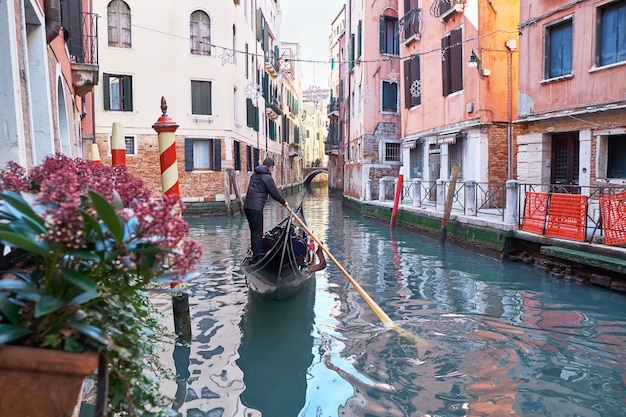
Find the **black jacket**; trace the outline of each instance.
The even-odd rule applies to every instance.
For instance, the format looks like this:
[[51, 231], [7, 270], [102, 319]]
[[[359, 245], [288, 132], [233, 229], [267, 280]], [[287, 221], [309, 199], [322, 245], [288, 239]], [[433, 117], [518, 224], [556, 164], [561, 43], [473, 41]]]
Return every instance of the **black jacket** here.
[[244, 204], [244, 209], [258, 210], [262, 211], [269, 195], [283, 206], [285, 204], [285, 200], [281, 195], [275, 184], [268, 167], [262, 164], [256, 167], [250, 179], [249, 185]]

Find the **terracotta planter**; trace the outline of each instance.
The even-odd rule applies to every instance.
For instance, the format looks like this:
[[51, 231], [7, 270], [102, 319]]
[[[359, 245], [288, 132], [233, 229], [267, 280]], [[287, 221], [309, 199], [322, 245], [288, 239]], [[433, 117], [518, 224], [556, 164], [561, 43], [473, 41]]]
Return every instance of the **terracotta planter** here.
[[96, 370], [98, 362], [98, 353], [89, 353], [79, 354], [47, 349], [41, 349], [16, 346], [1, 346], [0, 351], [0, 408], [2, 417], [70, 417], [80, 397], [83, 379]]

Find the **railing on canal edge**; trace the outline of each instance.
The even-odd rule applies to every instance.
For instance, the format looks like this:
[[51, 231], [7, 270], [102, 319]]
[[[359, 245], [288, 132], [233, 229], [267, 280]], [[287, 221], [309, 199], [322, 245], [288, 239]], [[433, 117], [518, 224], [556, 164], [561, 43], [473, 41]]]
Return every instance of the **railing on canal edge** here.
[[[511, 225], [520, 227], [522, 223], [527, 192], [539, 192], [583, 195], [588, 196], [585, 241], [591, 241], [601, 236], [603, 231], [600, 212], [600, 197], [626, 192], [626, 185], [611, 185], [581, 186], [554, 184], [538, 184], [520, 183], [514, 180], [500, 183], [483, 183], [472, 180], [465, 180], [456, 184], [453, 200], [452, 211], [468, 216], [490, 218]], [[423, 181], [419, 179], [413, 179], [403, 183], [402, 192], [400, 199], [400, 205], [435, 211], [443, 211], [445, 198], [449, 184], [448, 180], [440, 179], [436, 181]], [[398, 179], [394, 177], [382, 177], [378, 182], [367, 179], [365, 194], [365, 200], [373, 201], [372, 196], [377, 195], [380, 202], [393, 201]]]

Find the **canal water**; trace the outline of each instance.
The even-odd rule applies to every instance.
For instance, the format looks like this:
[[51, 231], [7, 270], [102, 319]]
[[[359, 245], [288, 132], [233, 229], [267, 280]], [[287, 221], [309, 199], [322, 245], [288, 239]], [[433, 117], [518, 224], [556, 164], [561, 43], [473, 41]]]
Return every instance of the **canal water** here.
[[[382, 324], [330, 258], [326, 270], [317, 272], [314, 284], [289, 301], [277, 302], [261, 301], [248, 295], [245, 278], [239, 265], [249, 246], [249, 230], [244, 216], [190, 219], [192, 236], [204, 246], [204, 258], [199, 268], [202, 275], [190, 283], [190, 309], [193, 337], [191, 346], [169, 346], [165, 352], [179, 374], [178, 383], [164, 383], [169, 395], [176, 396], [175, 407], [183, 417], [370, 417], [535, 416], [626, 417], [626, 295], [557, 279], [522, 264], [505, 263], [453, 246], [439, 247], [436, 241], [405, 230], [363, 218], [342, 207], [340, 196], [329, 195], [328, 189], [315, 189], [304, 197], [304, 212], [308, 225], [354, 279], [403, 331], [399, 332]], [[266, 206], [266, 229], [287, 213], [274, 201]], [[300, 193], [287, 196], [292, 207], [299, 203]]]

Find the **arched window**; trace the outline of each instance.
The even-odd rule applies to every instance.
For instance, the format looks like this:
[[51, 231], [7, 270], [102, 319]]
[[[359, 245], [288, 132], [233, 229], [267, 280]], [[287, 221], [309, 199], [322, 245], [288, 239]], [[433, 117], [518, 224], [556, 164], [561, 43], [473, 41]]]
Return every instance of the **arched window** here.
[[190, 23], [190, 50], [192, 54], [199, 55], [211, 55], [210, 17], [205, 12], [201, 11], [196, 11], [191, 14]]
[[107, 7], [108, 42], [108, 45], [112, 47], [127, 48], [131, 48], [131, 18], [130, 7], [123, 0], [112, 0]]

